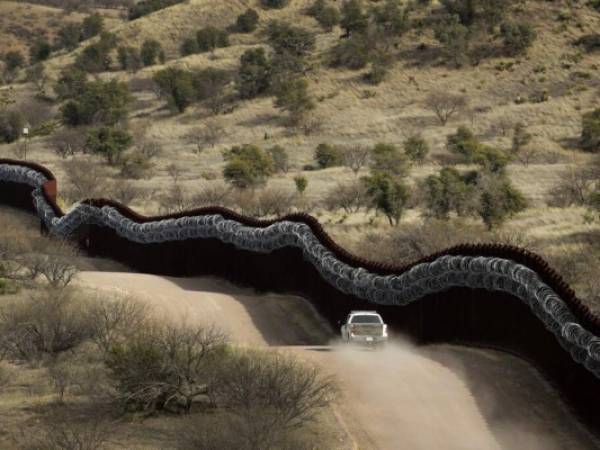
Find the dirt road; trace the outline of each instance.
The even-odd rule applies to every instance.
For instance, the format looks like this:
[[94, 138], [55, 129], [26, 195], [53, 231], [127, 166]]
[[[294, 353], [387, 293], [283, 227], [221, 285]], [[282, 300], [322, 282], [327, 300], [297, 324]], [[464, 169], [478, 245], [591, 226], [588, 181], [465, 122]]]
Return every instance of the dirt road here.
[[181, 321], [215, 323], [227, 331], [232, 341], [242, 344], [279, 347], [316, 362], [339, 378], [344, 393], [335, 410], [339, 423], [351, 437], [355, 449], [505, 449], [522, 448], [537, 450], [600, 448], [591, 435], [574, 420], [560, 400], [536, 371], [520, 359], [498, 352], [449, 346], [435, 346], [417, 349], [398, 338], [384, 350], [375, 352], [328, 344], [334, 336], [331, 330], [303, 299], [290, 296], [258, 294], [215, 279], [192, 279], [163, 277], [132, 273], [110, 272], [82, 272], [78, 277], [78, 282], [89, 287], [130, 293], [153, 306], [158, 315]]

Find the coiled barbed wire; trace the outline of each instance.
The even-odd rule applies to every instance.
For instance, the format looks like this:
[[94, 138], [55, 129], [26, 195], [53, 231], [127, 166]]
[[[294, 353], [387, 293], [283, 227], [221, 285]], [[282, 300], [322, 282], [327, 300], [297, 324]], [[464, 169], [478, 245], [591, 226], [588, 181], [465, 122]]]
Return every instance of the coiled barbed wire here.
[[120, 236], [131, 241], [144, 244], [193, 239], [215, 238], [243, 250], [264, 253], [287, 247], [298, 247], [306, 258], [318, 271], [323, 279], [342, 292], [377, 304], [403, 306], [429, 295], [456, 287], [463, 287], [508, 293], [522, 300], [556, 337], [562, 347], [575, 359], [600, 379], [600, 338], [582, 327], [563, 300], [531, 269], [512, 260], [495, 257], [446, 255], [427, 263], [418, 264], [400, 275], [378, 275], [359, 267], [353, 267], [338, 259], [335, 254], [325, 247], [306, 224], [288, 221], [280, 221], [264, 228], [247, 226], [217, 214], [168, 219], [140, 224], [122, 215], [116, 208], [109, 206], [99, 207], [87, 204], [78, 204], [60, 218], [42, 194], [42, 184], [47, 181], [44, 175], [30, 168], [0, 163], [0, 180], [27, 184], [34, 187], [32, 194], [36, 210], [52, 235], [69, 238], [82, 224], [93, 224], [112, 228]]

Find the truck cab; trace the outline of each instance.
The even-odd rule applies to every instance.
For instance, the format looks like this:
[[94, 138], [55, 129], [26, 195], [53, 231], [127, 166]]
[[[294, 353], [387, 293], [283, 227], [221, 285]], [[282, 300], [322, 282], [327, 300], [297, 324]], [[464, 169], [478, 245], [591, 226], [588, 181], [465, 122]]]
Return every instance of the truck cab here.
[[386, 342], [388, 338], [387, 327], [382, 318], [376, 311], [351, 311], [346, 318], [341, 327], [341, 336], [343, 341], [371, 345], [380, 345]]

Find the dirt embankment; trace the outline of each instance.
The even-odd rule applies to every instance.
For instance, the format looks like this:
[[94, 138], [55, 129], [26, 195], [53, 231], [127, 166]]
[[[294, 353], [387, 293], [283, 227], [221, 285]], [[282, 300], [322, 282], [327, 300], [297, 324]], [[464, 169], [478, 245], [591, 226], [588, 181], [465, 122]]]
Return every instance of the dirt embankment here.
[[233, 341], [241, 344], [276, 347], [316, 362], [339, 378], [343, 395], [334, 409], [339, 425], [350, 435], [350, 444], [345, 443], [340, 446], [364, 449], [508, 449], [523, 448], [536, 450], [600, 448], [597, 442], [568, 412], [565, 406], [536, 371], [520, 359], [499, 352], [451, 346], [435, 346], [419, 349], [400, 339], [396, 339], [382, 351], [367, 351], [326, 343], [336, 336], [303, 299], [290, 296], [257, 294], [250, 290], [237, 288], [223, 281], [203, 278], [186, 279], [117, 272], [84, 272], [79, 275], [79, 283], [98, 289], [113, 289], [128, 292], [151, 304], [159, 315], [189, 322], [212, 322], [225, 329]]

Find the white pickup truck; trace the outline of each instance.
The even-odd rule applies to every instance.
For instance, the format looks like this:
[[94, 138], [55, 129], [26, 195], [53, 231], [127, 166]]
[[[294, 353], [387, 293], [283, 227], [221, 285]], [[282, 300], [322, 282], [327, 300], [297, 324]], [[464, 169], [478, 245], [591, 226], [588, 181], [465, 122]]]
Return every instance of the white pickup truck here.
[[360, 343], [370, 345], [380, 345], [386, 342], [388, 338], [387, 330], [387, 326], [383, 321], [380, 315], [375, 311], [351, 311], [341, 328], [342, 341], [349, 342]]

